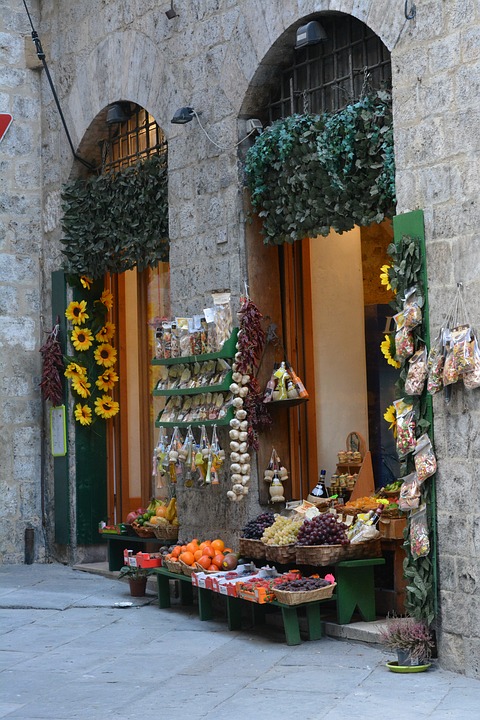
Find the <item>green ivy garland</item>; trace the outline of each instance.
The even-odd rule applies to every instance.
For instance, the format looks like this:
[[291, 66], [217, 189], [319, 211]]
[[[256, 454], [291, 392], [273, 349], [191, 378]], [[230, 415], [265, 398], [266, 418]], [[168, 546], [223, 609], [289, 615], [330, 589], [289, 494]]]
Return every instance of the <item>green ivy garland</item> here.
[[[435, 590], [432, 546], [427, 557], [413, 558], [410, 549], [410, 515], [408, 517], [404, 546], [406, 554], [404, 562], [404, 574], [408, 582], [406, 589], [406, 609], [411, 616], [430, 625], [435, 617]], [[392, 266], [388, 268], [388, 277], [390, 284], [396, 295], [391, 305], [396, 314], [403, 309], [403, 298], [407, 289], [417, 286], [419, 302], [424, 305], [423, 286], [421, 278], [423, 259], [419, 238], [403, 235], [399, 241], [388, 246], [387, 251], [392, 260]], [[399, 379], [396, 384], [396, 392], [398, 399], [403, 397], [414, 406], [417, 437], [431, 429], [431, 424], [428, 418], [429, 400], [425, 389], [421, 396], [410, 397], [405, 394], [405, 383], [408, 371], [408, 360], [398, 360], [400, 367]], [[432, 481], [426, 480], [421, 487], [421, 501], [426, 504], [430, 524], [434, 522], [432, 500]], [[412, 330], [416, 350], [425, 344], [425, 325], [423, 323]], [[400, 476], [404, 477], [415, 469], [411, 453], [400, 465]]]
[[168, 231], [167, 164], [164, 156], [154, 156], [142, 162], [113, 174], [105, 174], [85, 180], [75, 180], [64, 187], [62, 195], [63, 218], [62, 223], [64, 233], [62, 253], [66, 256], [65, 272], [78, 275], [86, 275], [94, 279], [101, 277], [107, 272], [121, 273], [136, 266], [140, 271], [161, 261], [167, 261], [169, 252]]
[[365, 97], [335, 114], [313, 115], [293, 115], [275, 122], [262, 133], [247, 153], [245, 167], [247, 185], [251, 192], [252, 207], [263, 219], [263, 231], [266, 244], [291, 243], [306, 236], [327, 235], [332, 227], [339, 232], [348, 231], [356, 224], [366, 226], [392, 215], [395, 202], [394, 160], [391, 97], [387, 92], [380, 91]]

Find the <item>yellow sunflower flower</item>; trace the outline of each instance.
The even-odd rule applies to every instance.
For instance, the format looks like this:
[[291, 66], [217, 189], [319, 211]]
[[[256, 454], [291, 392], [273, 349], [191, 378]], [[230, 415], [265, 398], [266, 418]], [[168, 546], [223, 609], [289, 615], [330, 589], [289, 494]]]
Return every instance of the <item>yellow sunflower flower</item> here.
[[396, 413], [394, 405], [387, 406], [387, 408], [383, 416], [386, 421], [390, 423], [389, 427], [388, 429], [393, 431], [395, 439], [397, 435], [397, 426]]
[[71, 379], [78, 378], [82, 378], [86, 377], [87, 372], [86, 368], [72, 361], [67, 367], [64, 373], [64, 377]]
[[112, 293], [108, 290], [107, 289], [103, 291], [101, 296], [99, 300], [101, 303], [105, 305], [108, 310], [111, 310], [113, 306], [113, 297]]
[[96, 381], [96, 386], [103, 392], [107, 392], [112, 390], [115, 384], [119, 378], [117, 374], [114, 370], [110, 368], [105, 370], [98, 378]]
[[385, 338], [380, 345], [381, 351], [387, 361], [387, 363], [397, 369], [401, 367], [401, 363], [394, 359], [391, 353], [391, 340], [389, 335], [385, 335]]
[[80, 282], [85, 289], [90, 290], [92, 285], [93, 281], [92, 279], [86, 276], [80, 276]]
[[75, 325], [82, 325], [90, 316], [86, 313], [87, 305], [86, 301], [82, 300], [81, 302], [72, 301], [68, 306], [65, 312], [66, 318]]
[[83, 398], [87, 398], [90, 394], [89, 388], [91, 387], [91, 383], [89, 383], [86, 377], [77, 377], [72, 379], [72, 387], [75, 392]]
[[91, 408], [87, 405], [83, 405], [79, 402], [75, 407], [74, 414], [76, 419], [81, 425], [86, 426], [91, 424], [92, 420], [92, 412]]
[[108, 419], [116, 415], [119, 411], [119, 403], [115, 401], [108, 395], [103, 395], [102, 397], [95, 400], [95, 413], [104, 419]]
[[74, 346], [77, 351], [84, 351], [88, 350], [91, 346], [93, 342], [93, 335], [91, 331], [87, 328], [75, 327], [71, 335], [71, 340]]
[[105, 343], [98, 346], [94, 353], [95, 361], [96, 359], [97, 364], [108, 368], [112, 366], [116, 363], [117, 357], [117, 350], [107, 343]]
[[105, 324], [97, 334], [96, 333], [95, 339], [101, 343], [105, 342], [109, 342], [114, 336], [116, 328], [114, 324], [110, 322], [105, 322]]
[[381, 267], [380, 280], [382, 285], [385, 285], [387, 290], [393, 290], [393, 292], [395, 292], [392, 287], [390, 282], [389, 271], [392, 267], [391, 265], [385, 264]]

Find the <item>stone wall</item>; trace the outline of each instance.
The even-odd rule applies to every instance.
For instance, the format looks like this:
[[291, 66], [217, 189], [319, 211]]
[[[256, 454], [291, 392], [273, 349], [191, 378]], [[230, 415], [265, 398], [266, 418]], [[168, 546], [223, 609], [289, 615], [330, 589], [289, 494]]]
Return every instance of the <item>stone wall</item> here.
[[[49, 318], [42, 318], [40, 291], [42, 280], [41, 247], [41, 178], [40, 89], [38, 72], [27, 67], [25, 40], [30, 30], [24, 10], [16, 0], [7, 0], [1, 5], [0, 46], [0, 111], [13, 115], [13, 122], [0, 145], [0, 307], [0, 492], [2, 511], [0, 538], [0, 562], [24, 562], [24, 532], [27, 527], [35, 528], [36, 560], [42, 560], [45, 554], [42, 524], [42, 464], [41, 441], [43, 421], [38, 385], [40, 381], [40, 356], [38, 350], [44, 339], [44, 330], [50, 330]], [[36, 2], [31, 2], [32, 13], [35, 18]]]
[[[132, 100], [151, 112], [166, 134], [169, 145], [169, 182], [172, 312], [191, 313], [204, 306], [212, 290], [229, 287], [238, 298], [246, 274], [241, 179], [235, 144], [244, 132], [243, 116], [255, 116], [266, 86], [301, 20], [316, 12], [338, 11], [351, 14], [371, 27], [392, 52], [398, 211], [425, 209], [432, 336], [453, 299], [456, 281], [462, 281], [473, 324], [479, 311], [479, 270], [476, 230], [480, 214], [478, 195], [480, 48], [480, 11], [475, 0], [425, 0], [417, 5], [416, 20], [405, 20], [404, 3], [387, 0], [182, 0], [175, 0], [178, 17], [168, 21], [163, 5], [155, 0], [51, 0], [43, 3], [39, 29], [75, 146], [87, 154], [95, 150], [83, 141], [108, 103], [120, 100]], [[73, 161], [50, 93], [42, 76], [42, 136], [44, 233], [40, 225], [40, 169], [38, 125], [38, 76], [25, 68], [20, 36], [29, 30], [16, 2], [6, 0], [7, 31], [0, 36], [0, 98], [20, 119], [0, 148], [0, 162], [7, 181], [0, 194], [0, 280], [2, 284], [0, 328], [2, 374], [0, 415], [9, 441], [0, 448], [1, 486], [8, 508], [8, 530], [0, 529], [2, 548], [9, 537], [4, 561], [19, 561], [23, 529], [29, 521], [39, 527], [41, 406], [38, 391], [38, 348], [42, 338], [40, 318], [48, 325], [50, 299], [49, 272], [59, 266], [59, 192], [63, 181], [80, 170]], [[438, 519], [441, 620], [440, 647], [443, 665], [477, 676], [480, 657], [478, 622], [480, 577], [477, 562], [480, 514], [477, 509], [478, 391], [468, 394], [456, 388], [450, 406], [435, 400], [435, 433], [438, 458]], [[228, 526], [237, 527], [244, 519], [224, 502], [202, 510], [204, 527], [220, 516]], [[182, 127], [169, 123], [176, 108], [191, 104], [201, 115], [201, 122], [222, 151], [204, 135], [196, 120]], [[40, 240], [45, 273], [39, 305], [40, 269], [38, 255]], [[200, 522], [192, 504], [191, 520]]]

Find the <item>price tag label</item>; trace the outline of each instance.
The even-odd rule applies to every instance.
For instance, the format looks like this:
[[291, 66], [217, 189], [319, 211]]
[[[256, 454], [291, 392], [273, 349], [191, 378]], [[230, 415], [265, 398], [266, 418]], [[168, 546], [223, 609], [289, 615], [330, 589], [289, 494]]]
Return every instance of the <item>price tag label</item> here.
[[61, 404], [60, 406], [52, 407], [50, 411], [51, 450], [53, 456], [58, 457], [65, 456], [67, 451], [66, 438], [66, 421], [65, 406]]

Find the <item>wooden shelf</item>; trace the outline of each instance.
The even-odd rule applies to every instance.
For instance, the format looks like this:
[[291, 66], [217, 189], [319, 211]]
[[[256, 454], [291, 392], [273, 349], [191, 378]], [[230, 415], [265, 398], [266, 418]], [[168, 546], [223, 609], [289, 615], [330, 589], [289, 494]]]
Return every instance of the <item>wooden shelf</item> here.
[[238, 328], [234, 328], [230, 337], [224, 344], [221, 350], [217, 352], [205, 354], [171, 358], [154, 358], [151, 362], [152, 365], [164, 365], [168, 366], [178, 364], [188, 364], [198, 362], [203, 362], [214, 359], [223, 359], [234, 358], [236, 351], [236, 345], [238, 333]]

